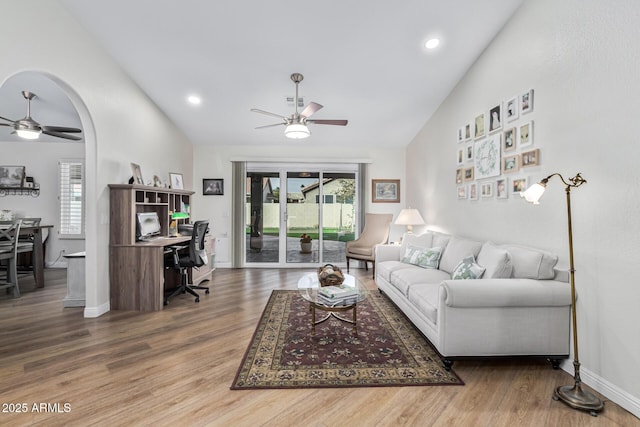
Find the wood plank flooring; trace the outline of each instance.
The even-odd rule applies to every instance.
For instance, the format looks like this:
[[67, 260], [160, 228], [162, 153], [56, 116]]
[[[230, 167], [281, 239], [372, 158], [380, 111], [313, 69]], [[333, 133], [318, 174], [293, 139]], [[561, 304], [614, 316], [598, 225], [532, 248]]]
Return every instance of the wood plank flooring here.
[[[560, 370], [553, 371], [545, 361], [520, 360], [458, 361], [453, 367], [467, 385], [459, 387], [399, 387], [230, 391], [230, 386], [272, 289], [294, 289], [302, 270], [260, 269], [217, 269], [210, 284], [212, 292], [197, 304], [188, 296], [178, 296], [162, 312], [144, 313], [114, 310], [97, 319], [84, 319], [82, 308], [63, 308], [62, 301], [66, 293], [66, 274], [64, 270], [46, 270], [46, 287], [36, 290], [28, 278], [23, 280], [22, 298], [13, 300], [10, 295], [0, 294], [0, 425], [5, 426], [263, 426], [432, 426], [638, 426], [640, 420], [613, 403], [606, 400], [604, 412], [597, 417], [571, 409], [551, 399], [555, 386], [572, 384], [572, 377]], [[354, 270], [369, 289], [376, 289], [369, 272]], [[26, 403], [26, 412], [14, 413], [19, 408]]]

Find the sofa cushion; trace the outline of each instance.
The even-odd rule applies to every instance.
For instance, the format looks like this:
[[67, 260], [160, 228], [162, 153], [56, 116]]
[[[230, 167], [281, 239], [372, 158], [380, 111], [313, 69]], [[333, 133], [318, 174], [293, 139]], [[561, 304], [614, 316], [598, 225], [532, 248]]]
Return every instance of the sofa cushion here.
[[350, 246], [349, 251], [350, 253], [360, 255], [371, 256], [373, 255], [374, 247], [356, 246]]
[[415, 285], [430, 284], [438, 284], [450, 278], [448, 274], [440, 270], [432, 269], [425, 269], [414, 266], [410, 268], [404, 269], [398, 269], [391, 273], [391, 285], [398, 289], [403, 295], [407, 296], [411, 287]]
[[481, 278], [484, 273], [486, 269], [476, 263], [473, 256], [470, 256], [463, 259], [456, 267], [453, 272], [451, 277], [453, 280], [476, 279]]
[[469, 256], [477, 257], [483, 243], [477, 241], [451, 236], [445, 250], [442, 255], [440, 262], [439, 269], [451, 274], [459, 263], [465, 258]]
[[436, 247], [440, 247], [443, 248], [443, 252], [445, 250], [448, 244], [451, 237], [450, 235], [438, 232], [432, 232], [433, 236], [432, 242], [432, 246]]
[[440, 285], [438, 284], [417, 284], [412, 286], [409, 291], [408, 300], [416, 307], [419, 312], [425, 316], [436, 325], [437, 321], [438, 293]]
[[433, 232], [428, 231], [420, 235], [414, 234], [409, 234], [405, 233], [402, 240], [402, 248], [401, 252], [403, 255], [410, 245], [411, 246], [423, 248], [429, 248], [433, 247]]
[[389, 261], [378, 262], [376, 265], [376, 275], [381, 277], [388, 282], [391, 282], [391, 274], [395, 271], [402, 269], [406, 269], [417, 268], [410, 264], [404, 263], [400, 261], [391, 260]]
[[483, 244], [477, 258], [477, 263], [482, 266], [485, 267], [484, 278], [510, 278], [512, 273], [512, 267], [513, 267], [510, 254], [506, 249], [489, 242]]
[[504, 247], [509, 253], [511, 257], [513, 267], [512, 272], [512, 277], [517, 278], [525, 278], [543, 280], [548, 280], [553, 279], [555, 275], [554, 268], [558, 261], [558, 257], [548, 252], [537, 249], [524, 246], [514, 245], [505, 245]]
[[442, 248], [438, 247], [430, 248], [422, 248], [409, 245], [402, 257], [402, 262], [412, 264], [424, 268], [437, 269], [442, 252]]

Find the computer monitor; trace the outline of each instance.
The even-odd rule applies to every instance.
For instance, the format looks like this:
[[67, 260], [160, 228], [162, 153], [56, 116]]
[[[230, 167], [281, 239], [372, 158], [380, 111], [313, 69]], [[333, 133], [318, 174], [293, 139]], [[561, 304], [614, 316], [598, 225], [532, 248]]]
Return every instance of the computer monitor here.
[[138, 240], [147, 239], [161, 234], [161, 227], [159, 219], [157, 212], [141, 212], [137, 214], [137, 236]]

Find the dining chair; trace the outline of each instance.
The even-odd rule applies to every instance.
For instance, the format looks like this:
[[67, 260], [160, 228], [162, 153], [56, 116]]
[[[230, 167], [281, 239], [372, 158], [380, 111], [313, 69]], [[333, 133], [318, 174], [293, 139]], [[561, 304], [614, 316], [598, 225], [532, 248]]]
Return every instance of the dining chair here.
[[17, 220], [9, 223], [3, 220], [0, 224], [0, 261], [7, 261], [5, 280], [0, 280], [0, 289], [13, 289], [13, 294], [14, 298], [20, 297], [20, 292], [18, 283], [17, 266], [17, 252], [21, 221]]
[[[33, 266], [34, 254], [33, 255], [34, 247], [34, 233], [21, 234], [18, 241], [18, 246], [17, 251], [19, 255], [17, 262], [21, 269], [21, 271], [28, 271], [30, 272], [34, 270]], [[35, 227], [39, 226], [41, 222], [41, 218], [21, 218], [21, 228], [24, 229], [28, 227]]]

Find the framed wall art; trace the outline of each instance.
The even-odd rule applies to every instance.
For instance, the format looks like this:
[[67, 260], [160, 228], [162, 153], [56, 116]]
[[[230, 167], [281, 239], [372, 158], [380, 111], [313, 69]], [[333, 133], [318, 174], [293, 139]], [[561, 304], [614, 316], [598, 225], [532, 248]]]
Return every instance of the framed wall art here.
[[471, 140], [472, 138], [472, 125], [471, 123], [467, 123], [464, 128], [464, 136], [465, 140]]
[[457, 163], [458, 165], [462, 165], [464, 162], [465, 156], [465, 152], [463, 148], [459, 148], [457, 151]]
[[456, 184], [461, 184], [463, 181], [463, 170], [462, 168], [458, 168], [457, 170], [456, 168]]
[[531, 89], [521, 95], [520, 96], [520, 113], [523, 114], [529, 113], [529, 112], [533, 111], [533, 97], [534, 93], [533, 89]]
[[496, 180], [496, 198], [499, 199], [504, 199], [508, 198], [508, 178], [500, 178]]
[[478, 187], [476, 182], [472, 182], [474, 183], [469, 184], [469, 200], [478, 200]]
[[497, 133], [488, 137], [485, 140], [477, 141], [474, 146], [474, 155], [475, 175], [476, 179], [498, 176], [501, 171], [501, 164], [500, 160], [501, 156], [501, 134]]
[[0, 166], [0, 187], [22, 187], [24, 183], [25, 177], [25, 166]]
[[506, 121], [509, 122], [516, 120], [519, 116], [519, 108], [518, 97], [514, 97], [506, 101], [504, 116]]
[[511, 194], [515, 196], [519, 196], [521, 192], [525, 191], [527, 189], [528, 185], [528, 178], [524, 177], [519, 177], [511, 180]]
[[482, 198], [492, 198], [494, 193], [493, 188], [493, 182], [484, 182], [480, 184], [480, 194]]
[[507, 129], [503, 132], [503, 139], [502, 152], [508, 152], [514, 150], [516, 147], [516, 142], [517, 130], [515, 127]]
[[372, 179], [372, 202], [377, 203], [400, 203], [400, 180], [398, 179], [387, 180], [383, 179]]
[[457, 142], [460, 143], [464, 141], [464, 127], [462, 127], [458, 129], [457, 136]]
[[519, 130], [519, 134], [518, 143], [519, 147], [524, 147], [529, 146], [533, 144], [533, 121], [531, 121], [520, 125]]
[[170, 185], [172, 189], [184, 189], [183, 176], [181, 173], [175, 173], [169, 172], [169, 177]]
[[494, 132], [502, 128], [501, 103], [489, 110], [489, 133]]
[[474, 167], [472, 166], [473, 167], [464, 168], [464, 181], [466, 182], [474, 180]]
[[485, 115], [486, 114], [482, 113], [477, 116], [476, 117], [474, 121], [474, 138], [477, 139], [481, 138], [481, 137], [485, 136]]
[[203, 195], [224, 195], [224, 179], [203, 179]]
[[145, 185], [144, 184], [143, 178], [141, 173], [141, 169], [139, 165], [135, 163], [130, 163], [133, 179], [133, 184]]
[[474, 155], [474, 148], [473, 144], [470, 144], [466, 146], [465, 160], [468, 162], [469, 162], [473, 161]]
[[465, 185], [462, 185], [457, 187], [457, 198], [460, 199], [466, 199], [467, 195], [467, 190]]
[[507, 156], [503, 157], [502, 164], [502, 172], [506, 174], [507, 173], [513, 173], [518, 171], [519, 169], [519, 159], [520, 155], [518, 154], [514, 154], [516, 155]]
[[536, 166], [540, 164], [540, 150], [538, 149], [527, 151], [521, 153], [521, 167], [525, 167]]

